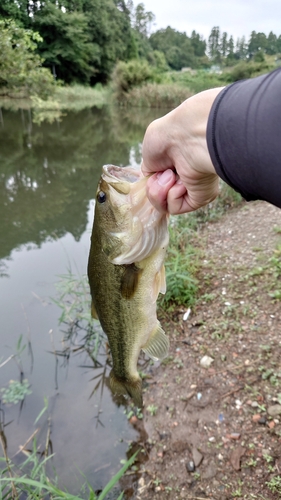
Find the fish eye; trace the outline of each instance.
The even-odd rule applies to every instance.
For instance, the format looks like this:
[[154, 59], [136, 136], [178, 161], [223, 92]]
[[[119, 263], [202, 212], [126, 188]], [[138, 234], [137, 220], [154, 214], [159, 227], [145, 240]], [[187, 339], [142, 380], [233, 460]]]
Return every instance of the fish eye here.
[[106, 200], [106, 194], [102, 191], [100, 191], [97, 196], [97, 201], [100, 203], [104, 203]]

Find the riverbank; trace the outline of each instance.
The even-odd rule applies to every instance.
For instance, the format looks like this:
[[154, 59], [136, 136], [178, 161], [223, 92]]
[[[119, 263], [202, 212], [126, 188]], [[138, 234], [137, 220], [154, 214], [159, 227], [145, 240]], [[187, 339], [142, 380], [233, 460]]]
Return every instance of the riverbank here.
[[159, 366], [155, 366], [151, 371], [147, 386], [143, 424], [148, 436], [145, 446], [149, 452], [138, 486], [137, 499], [210, 499], [223, 500], [234, 498], [278, 500], [281, 494], [281, 408], [280, 335], [281, 325], [280, 302], [280, 210], [260, 201], [228, 211], [218, 222], [206, 224], [200, 232], [201, 249], [205, 254], [199, 274], [200, 298], [189, 313], [181, 307], [162, 319], [171, 339], [171, 355]]

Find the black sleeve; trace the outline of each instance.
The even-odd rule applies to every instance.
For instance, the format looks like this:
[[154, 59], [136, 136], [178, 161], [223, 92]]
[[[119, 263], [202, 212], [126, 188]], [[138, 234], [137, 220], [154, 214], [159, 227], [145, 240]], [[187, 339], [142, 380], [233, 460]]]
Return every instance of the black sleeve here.
[[240, 193], [247, 201], [259, 199], [267, 201], [281, 208], [281, 68], [267, 74], [251, 79], [237, 82], [225, 88], [217, 97], [213, 105], [209, 116], [207, 128], [207, 141], [209, 152], [217, 174], [228, 184]]

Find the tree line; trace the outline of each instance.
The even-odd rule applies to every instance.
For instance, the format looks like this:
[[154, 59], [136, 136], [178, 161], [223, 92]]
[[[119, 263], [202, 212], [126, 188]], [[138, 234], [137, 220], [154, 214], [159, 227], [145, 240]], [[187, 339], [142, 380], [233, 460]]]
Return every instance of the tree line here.
[[[236, 40], [218, 27], [213, 27], [207, 40], [194, 30], [189, 37], [185, 32], [180, 32], [169, 26], [152, 33], [155, 17], [152, 12], [146, 11], [143, 3], [135, 5], [132, 0], [0, 0], [0, 40], [10, 40], [10, 52], [3, 47], [0, 56], [0, 86], [6, 85], [9, 72], [9, 64], [13, 65], [13, 71], [16, 75], [15, 61], [19, 61], [22, 44], [17, 42], [20, 39], [25, 41], [25, 55], [31, 51], [37, 56], [35, 66], [42, 64], [54, 77], [67, 83], [77, 82], [85, 84], [107, 83], [117, 62], [122, 61], [128, 62], [133, 59], [147, 60], [149, 64], [161, 70], [179, 70], [183, 67], [206, 68], [215, 63], [231, 65], [242, 60], [263, 60], [265, 54], [275, 55], [281, 52], [281, 36], [277, 36], [271, 31], [267, 37], [264, 33], [252, 32], [248, 42], [244, 36]], [[32, 64], [30, 59], [25, 72], [32, 71]], [[17, 51], [17, 59], [12, 55]]]

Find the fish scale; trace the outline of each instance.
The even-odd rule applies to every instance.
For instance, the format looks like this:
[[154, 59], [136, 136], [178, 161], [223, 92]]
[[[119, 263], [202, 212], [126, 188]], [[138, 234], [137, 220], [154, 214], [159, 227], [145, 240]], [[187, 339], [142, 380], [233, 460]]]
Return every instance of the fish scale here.
[[146, 195], [145, 185], [147, 180], [140, 172], [130, 167], [118, 167], [109, 165], [104, 167], [97, 190], [94, 219], [88, 265], [88, 274], [92, 300], [92, 315], [100, 321], [102, 327], [108, 338], [113, 364], [110, 376], [110, 385], [114, 392], [131, 396], [137, 406], [142, 407], [142, 383], [137, 368], [138, 359], [141, 349], [153, 359], [162, 359], [167, 355], [170, 343], [157, 318], [156, 303], [159, 292], [165, 293], [165, 277], [164, 262], [168, 239], [168, 218], [166, 214], [160, 214], [150, 203]]

